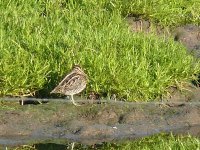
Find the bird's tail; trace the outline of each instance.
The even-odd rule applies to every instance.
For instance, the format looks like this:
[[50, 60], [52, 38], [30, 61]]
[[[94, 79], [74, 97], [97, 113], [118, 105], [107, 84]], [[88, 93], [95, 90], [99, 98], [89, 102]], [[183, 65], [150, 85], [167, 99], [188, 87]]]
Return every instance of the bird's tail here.
[[57, 93], [56, 87], [55, 89], [54, 89], [49, 93], [52, 94], [53, 93]]

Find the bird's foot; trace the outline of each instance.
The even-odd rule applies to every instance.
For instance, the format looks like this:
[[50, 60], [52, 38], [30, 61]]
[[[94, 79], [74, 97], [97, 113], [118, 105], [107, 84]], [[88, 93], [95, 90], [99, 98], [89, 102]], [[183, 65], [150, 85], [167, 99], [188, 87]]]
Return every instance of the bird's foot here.
[[82, 106], [76, 103], [76, 102], [72, 100], [72, 103], [76, 106]]

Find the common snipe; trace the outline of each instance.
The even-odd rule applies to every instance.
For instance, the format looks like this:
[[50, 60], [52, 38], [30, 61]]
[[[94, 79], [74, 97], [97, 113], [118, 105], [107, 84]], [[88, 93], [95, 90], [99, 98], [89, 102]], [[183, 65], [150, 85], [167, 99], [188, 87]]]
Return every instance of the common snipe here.
[[58, 93], [66, 95], [70, 95], [71, 97], [71, 99], [74, 105], [79, 106], [80, 106], [79, 104], [75, 103], [73, 96], [74, 95], [79, 93], [86, 88], [87, 80], [87, 76], [84, 72], [79, 65], [75, 65], [70, 73], [66, 75], [66, 76], [59, 84], [59, 85], [52, 90], [51, 93]]

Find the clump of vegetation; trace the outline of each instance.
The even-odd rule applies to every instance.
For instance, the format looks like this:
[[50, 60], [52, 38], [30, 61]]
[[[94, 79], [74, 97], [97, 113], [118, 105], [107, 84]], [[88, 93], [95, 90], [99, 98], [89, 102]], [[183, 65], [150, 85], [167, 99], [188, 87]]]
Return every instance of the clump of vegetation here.
[[120, 1], [107, 2], [107, 6], [111, 9], [114, 7], [122, 10], [122, 14], [123, 16], [130, 15], [138, 17], [139, 16], [143, 18], [153, 20], [151, 21], [156, 22], [163, 26], [168, 26], [173, 27], [185, 24], [195, 24], [199, 25], [200, 23], [199, 16], [200, 18], [200, 10], [198, 9], [200, 6], [200, 1], [193, 0], [189, 1], [181, 0], [153, 0], [149, 1], [145, 0], [135, 1], [127, 2], [129, 1], [118, 0]]
[[[125, 11], [130, 12], [135, 8], [139, 9], [140, 3], [135, 3], [129, 8], [125, 8], [129, 3], [113, 1], [112, 3], [107, 1], [64, 1], [60, 0], [47, 2], [30, 0], [28, 1], [19, 0], [17, 1], [2, 2], [1, 31], [0, 76], [0, 95], [21, 95], [34, 93], [36, 91], [44, 91], [39, 94], [48, 93], [61, 79], [71, 68], [73, 64], [80, 64], [85, 70], [89, 77], [89, 81], [86, 92], [95, 91], [99, 93], [113, 94], [114, 93], [129, 100], [149, 100], [161, 95], [165, 92], [168, 87], [175, 85], [194, 79], [194, 75], [199, 72], [199, 64], [195, 62], [193, 57], [188, 55], [185, 48], [171, 39], [167, 40], [163, 38], [159, 38], [154, 35], [147, 35], [140, 33], [130, 33], [122, 15]], [[154, 2], [147, 2], [140, 1], [145, 4], [145, 8], [149, 7], [153, 9]], [[147, 13], [156, 16], [157, 12], [153, 11]], [[166, 6], [172, 7], [171, 3]], [[160, 8], [158, 13], [162, 14]]]
[[151, 149], [157, 150], [161, 149], [166, 150], [173, 149], [186, 150], [195, 149], [199, 149], [200, 147], [200, 140], [197, 138], [189, 136], [175, 136], [171, 134], [158, 134], [160, 135], [156, 135], [146, 138], [141, 139], [143, 140], [129, 141], [122, 143], [114, 144], [108, 143], [103, 146], [102, 149], [124, 150], [128, 150], [133, 149], [137, 147], [138, 150], [153, 150]]

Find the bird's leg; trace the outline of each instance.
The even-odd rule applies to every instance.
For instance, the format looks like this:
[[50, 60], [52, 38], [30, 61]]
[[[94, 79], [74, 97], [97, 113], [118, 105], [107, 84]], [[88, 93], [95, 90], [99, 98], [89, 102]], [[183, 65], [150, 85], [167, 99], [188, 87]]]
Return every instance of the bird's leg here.
[[24, 97], [22, 96], [20, 96], [21, 100], [21, 105], [24, 105]]
[[24, 102], [22, 98], [21, 103], [21, 105], [24, 105]]
[[72, 94], [71, 97], [72, 103], [76, 106], [82, 106], [76, 103], [75, 102]]

